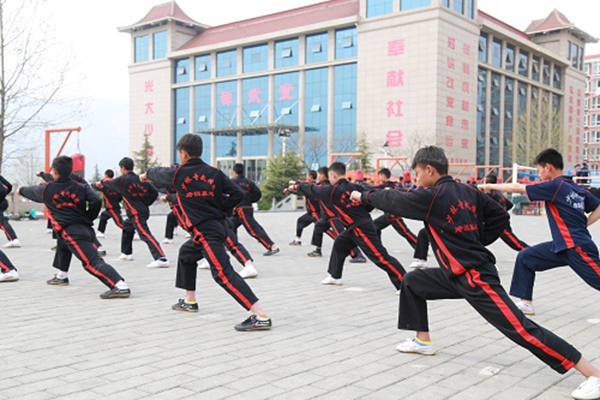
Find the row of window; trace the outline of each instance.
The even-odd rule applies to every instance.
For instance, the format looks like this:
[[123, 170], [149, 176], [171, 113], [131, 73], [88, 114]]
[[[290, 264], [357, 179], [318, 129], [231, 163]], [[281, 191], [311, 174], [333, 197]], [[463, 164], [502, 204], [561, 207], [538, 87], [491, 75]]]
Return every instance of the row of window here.
[[587, 126], [594, 127], [600, 127], [600, 114], [594, 114], [590, 115], [584, 115], [584, 126], [589, 127]]
[[590, 131], [588, 132], [584, 132], [583, 137], [583, 142], [593, 144], [600, 143], [600, 131]]
[[[267, 43], [242, 48], [242, 73], [249, 73], [265, 71], [269, 69], [269, 47]], [[299, 38], [292, 38], [275, 42], [273, 58], [275, 69], [299, 66]], [[328, 61], [328, 32], [323, 32], [317, 34], [307, 35], [305, 39], [305, 64]], [[355, 27], [335, 30], [335, 58], [340, 59], [356, 57], [357, 53], [357, 33]], [[216, 53], [216, 77], [225, 77], [238, 74], [238, 49], [234, 49]], [[194, 81], [211, 79], [211, 58], [210, 54], [195, 56], [195, 70]], [[175, 83], [190, 82], [190, 58], [186, 58], [175, 61]]]
[[596, 61], [592, 62], [586, 62], [584, 71], [589, 75], [600, 75], [600, 61]]
[[136, 63], [148, 61], [150, 60], [150, 36], [152, 37], [153, 43], [153, 49], [152, 58], [153, 60], [165, 58], [167, 53], [167, 42], [168, 36], [167, 31], [162, 31], [151, 34], [153, 35], [144, 35], [135, 37], [134, 42], [134, 62]]
[[518, 49], [518, 57], [515, 46], [498, 38], [493, 38], [490, 45], [490, 35], [484, 32], [480, 34], [478, 47], [479, 61], [495, 66], [534, 80], [542, 83], [546, 85], [551, 85], [557, 89], [562, 89], [562, 68], [555, 64], [552, 74], [551, 62], [543, 59], [522, 49]]
[[600, 108], [600, 96], [595, 96], [584, 100], [584, 110], [599, 110]]
[[600, 161], [600, 147], [592, 148], [589, 149], [585, 147], [583, 149], [583, 156], [584, 160], [591, 161]]
[[580, 70], [583, 70], [584, 64], [584, 47], [579, 46], [575, 43], [567, 39], [567, 59], [571, 62], [571, 66]]
[[591, 93], [595, 95], [600, 95], [600, 79], [588, 79], [587, 83], [586, 84], [586, 93]]
[[[367, 0], [367, 18], [368, 18], [391, 14], [396, 11], [403, 11], [430, 6], [431, 4], [431, 0], [400, 0], [400, 10], [394, 10], [394, 0]], [[449, 8], [472, 19], [474, 16], [474, 0], [442, 0], [441, 2], [444, 6]]]

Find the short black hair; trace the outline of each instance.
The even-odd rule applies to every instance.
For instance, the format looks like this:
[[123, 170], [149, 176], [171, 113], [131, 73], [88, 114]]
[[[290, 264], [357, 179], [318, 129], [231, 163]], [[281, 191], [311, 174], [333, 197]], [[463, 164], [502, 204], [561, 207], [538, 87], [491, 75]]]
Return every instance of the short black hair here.
[[564, 168], [564, 164], [562, 154], [555, 149], [551, 148], [541, 151], [535, 158], [533, 162], [534, 165], [539, 165], [542, 167], [546, 166], [547, 164], [551, 165], [557, 169], [561, 170]]
[[114, 176], [114, 171], [111, 169], [107, 169], [104, 174], [109, 178], [113, 178]]
[[317, 171], [318, 174], [321, 174], [325, 176], [326, 178], [328, 175], [328, 171], [329, 171], [328, 167], [324, 166], [322, 167], [320, 167]]
[[125, 169], [127, 171], [133, 171], [134, 167], [134, 162], [131, 158], [127, 157], [125, 157], [119, 161], [119, 167], [121, 167]]
[[344, 163], [340, 162], [333, 162], [329, 167], [329, 171], [333, 172], [340, 176], [342, 176], [346, 174], [346, 167]]
[[588, 166], [586, 162], [585, 161], [582, 165], [583, 168], [587, 168]]
[[52, 168], [57, 172], [60, 177], [70, 177], [72, 173], [73, 169], [73, 161], [71, 157], [64, 155], [55, 158], [52, 163]]
[[448, 160], [443, 149], [439, 147], [435, 146], [425, 146], [417, 151], [413, 158], [412, 169], [415, 169], [417, 165], [423, 168], [429, 165], [433, 167], [438, 173], [442, 175], [447, 175], [449, 166]]
[[378, 175], [383, 175], [387, 177], [389, 179], [391, 176], [391, 171], [387, 168], [383, 168], [379, 170]]
[[187, 152], [190, 157], [194, 158], [201, 157], [203, 150], [203, 142], [201, 136], [196, 134], [189, 133], [182, 136], [179, 140], [177, 144], [177, 151], [183, 150]]
[[497, 176], [493, 174], [491, 174], [486, 177], [485, 182], [488, 184], [496, 184], [497, 182]]
[[233, 171], [238, 175], [243, 175], [244, 173], [244, 165], [240, 163], [236, 163], [233, 167]]
[[318, 178], [317, 177], [317, 172], [313, 170], [309, 170], [308, 173], [308, 175], [314, 179]]

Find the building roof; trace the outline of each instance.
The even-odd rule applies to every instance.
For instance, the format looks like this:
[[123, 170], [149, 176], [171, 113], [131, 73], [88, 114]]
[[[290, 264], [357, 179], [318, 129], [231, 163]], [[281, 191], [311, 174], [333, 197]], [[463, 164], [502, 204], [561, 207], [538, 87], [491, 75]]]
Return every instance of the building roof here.
[[359, 0], [331, 0], [320, 3], [254, 18], [213, 27], [204, 30], [177, 50], [185, 50], [223, 42], [233, 41], [289, 29], [347, 17], [359, 15]]
[[485, 20], [490, 22], [493, 24], [503, 28], [515, 34], [524, 38], [525, 39], [529, 40], [530, 38], [526, 33], [500, 20], [478, 9], [478, 16]]
[[586, 55], [584, 58], [585, 61], [600, 59], [600, 54], [596, 54], [592, 55]]
[[598, 42], [598, 39], [575, 26], [567, 17], [555, 8], [546, 18], [532, 21], [525, 31], [528, 35], [543, 34], [553, 31], [568, 30], [575, 36], [587, 43], [594, 43]]
[[119, 28], [119, 31], [124, 32], [130, 32], [135, 30], [138, 28], [149, 25], [153, 25], [163, 21], [177, 21], [189, 26], [194, 27], [206, 28], [207, 26], [200, 23], [190, 18], [179, 6], [174, 0], [169, 2], [160, 4], [155, 6], [139, 21], [131, 25]]

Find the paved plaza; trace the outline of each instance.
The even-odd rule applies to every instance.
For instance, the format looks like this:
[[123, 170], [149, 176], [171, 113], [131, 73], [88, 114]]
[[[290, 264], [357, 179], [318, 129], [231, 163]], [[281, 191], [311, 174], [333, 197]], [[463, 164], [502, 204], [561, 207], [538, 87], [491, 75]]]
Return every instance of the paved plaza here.
[[[70, 287], [50, 287], [44, 281], [52, 277], [52, 241], [43, 221], [13, 223], [24, 247], [5, 251], [22, 274], [19, 282], [0, 285], [1, 310], [0, 315], [0, 399], [247, 399], [450, 399], [454, 400], [485, 399], [566, 399], [583, 378], [572, 371], [562, 377], [505, 338], [461, 300], [430, 302], [431, 334], [440, 351], [433, 357], [399, 354], [395, 349], [396, 344], [413, 333], [396, 330], [398, 297], [386, 274], [370, 263], [346, 265], [343, 287], [320, 286], [319, 282], [325, 275], [332, 242], [326, 238], [323, 259], [307, 258], [312, 227], [305, 230], [303, 247], [287, 246], [294, 234], [298, 212], [258, 213], [257, 218], [282, 250], [277, 256], [262, 257], [263, 249], [241, 229], [240, 240], [250, 251], [261, 276], [249, 282], [275, 324], [270, 332], [237, 333], [232, 327], [248, 315], [211, 277], [210, 271], [200, 270], [198, 280], [199, 314], [173, 312], [170, 307], [183, 293], [174, 287], [177, 249], [184, 239], [180, 230], [174, 245], [163, 246], [172, 264], [170, 269], [152, 270], [145, 268], [151, 257], [143, 241], [134, 243], [135, 262], [118, 261], [120, 232], [111, 221], [103, 243], [108, 252], [107, 259], [126, 279], [133, 292], [131, 299], [101, 300], [98, 296], [106, 287], [73, 262]], [[600, 294], [587, 286], [568, 267], [539, 274], [535, 294], [537, 315], [532, 318], [569, 341], [595, 363], [600, 365]], [[546, 217], [512, 216], [514, 232], [531, 245], [550, 238]], [[500, 241], [491, 246], [505, 287], [509, 285], [516, 254]], [[382, 238], [388, 250], [407, 267], [413, 257], [408, 244], [389, 227]], [[157, 238], [163, 239], [165, 216], [152, 217], [149, 224]], [[409, 220], [408, 224], [416, 234], [420, 224]], [[600, 225], [591, 228], [595, 236], [600, 237]]]

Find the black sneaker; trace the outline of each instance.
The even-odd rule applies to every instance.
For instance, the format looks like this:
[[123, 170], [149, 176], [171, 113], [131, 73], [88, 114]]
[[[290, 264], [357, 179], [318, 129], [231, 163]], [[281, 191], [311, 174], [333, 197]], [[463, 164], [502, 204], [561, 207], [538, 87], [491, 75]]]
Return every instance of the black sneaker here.
[[252, 315], [241, 323], [235, 326], [235, 330], [240, 331], [249, 331], [266, 330], [270, 330], [272, 326], [272, 322], [270, 318], [264, 319], [265, 320], [259, 319], [256, 315]]
[[322, 257], [322, 252], [319, 250], [315, 250], [306, 254], [310, 257]]
[[111, 289], [99, 295], [102, 299], [123, 298], [129, 298], [131, 294], [131, 292], [129, 288], [125, 289], [118, 289], [116, 286]]
[[101, 257], [105, 257], [107, 254], [106, 250], [98, 250], [98, 255]]
[[351, 258], [350, 263], [366, 263], [367, 261], [365, 257], [360, 256], [356, 256], [356, 257]]
[[173, 310], [189, 312], [193, 312], [194, 313], [198, 312], [198, 304], [196, 303], [192, 304], [188, 303], [183, 299], [179, 299], [177, 303], [172, 306]]
[[52, 279], [48, 280], [47, 283], [48, 285], [61, 286], [68, 286], [69, 284], [69, 278], [60, 279], [55, 275]]
[[280, 252], [280, 249], [277, 247], [273, 246], [273, 247], [263, 254], [263, 256], [270, 256], [276, 254]]

